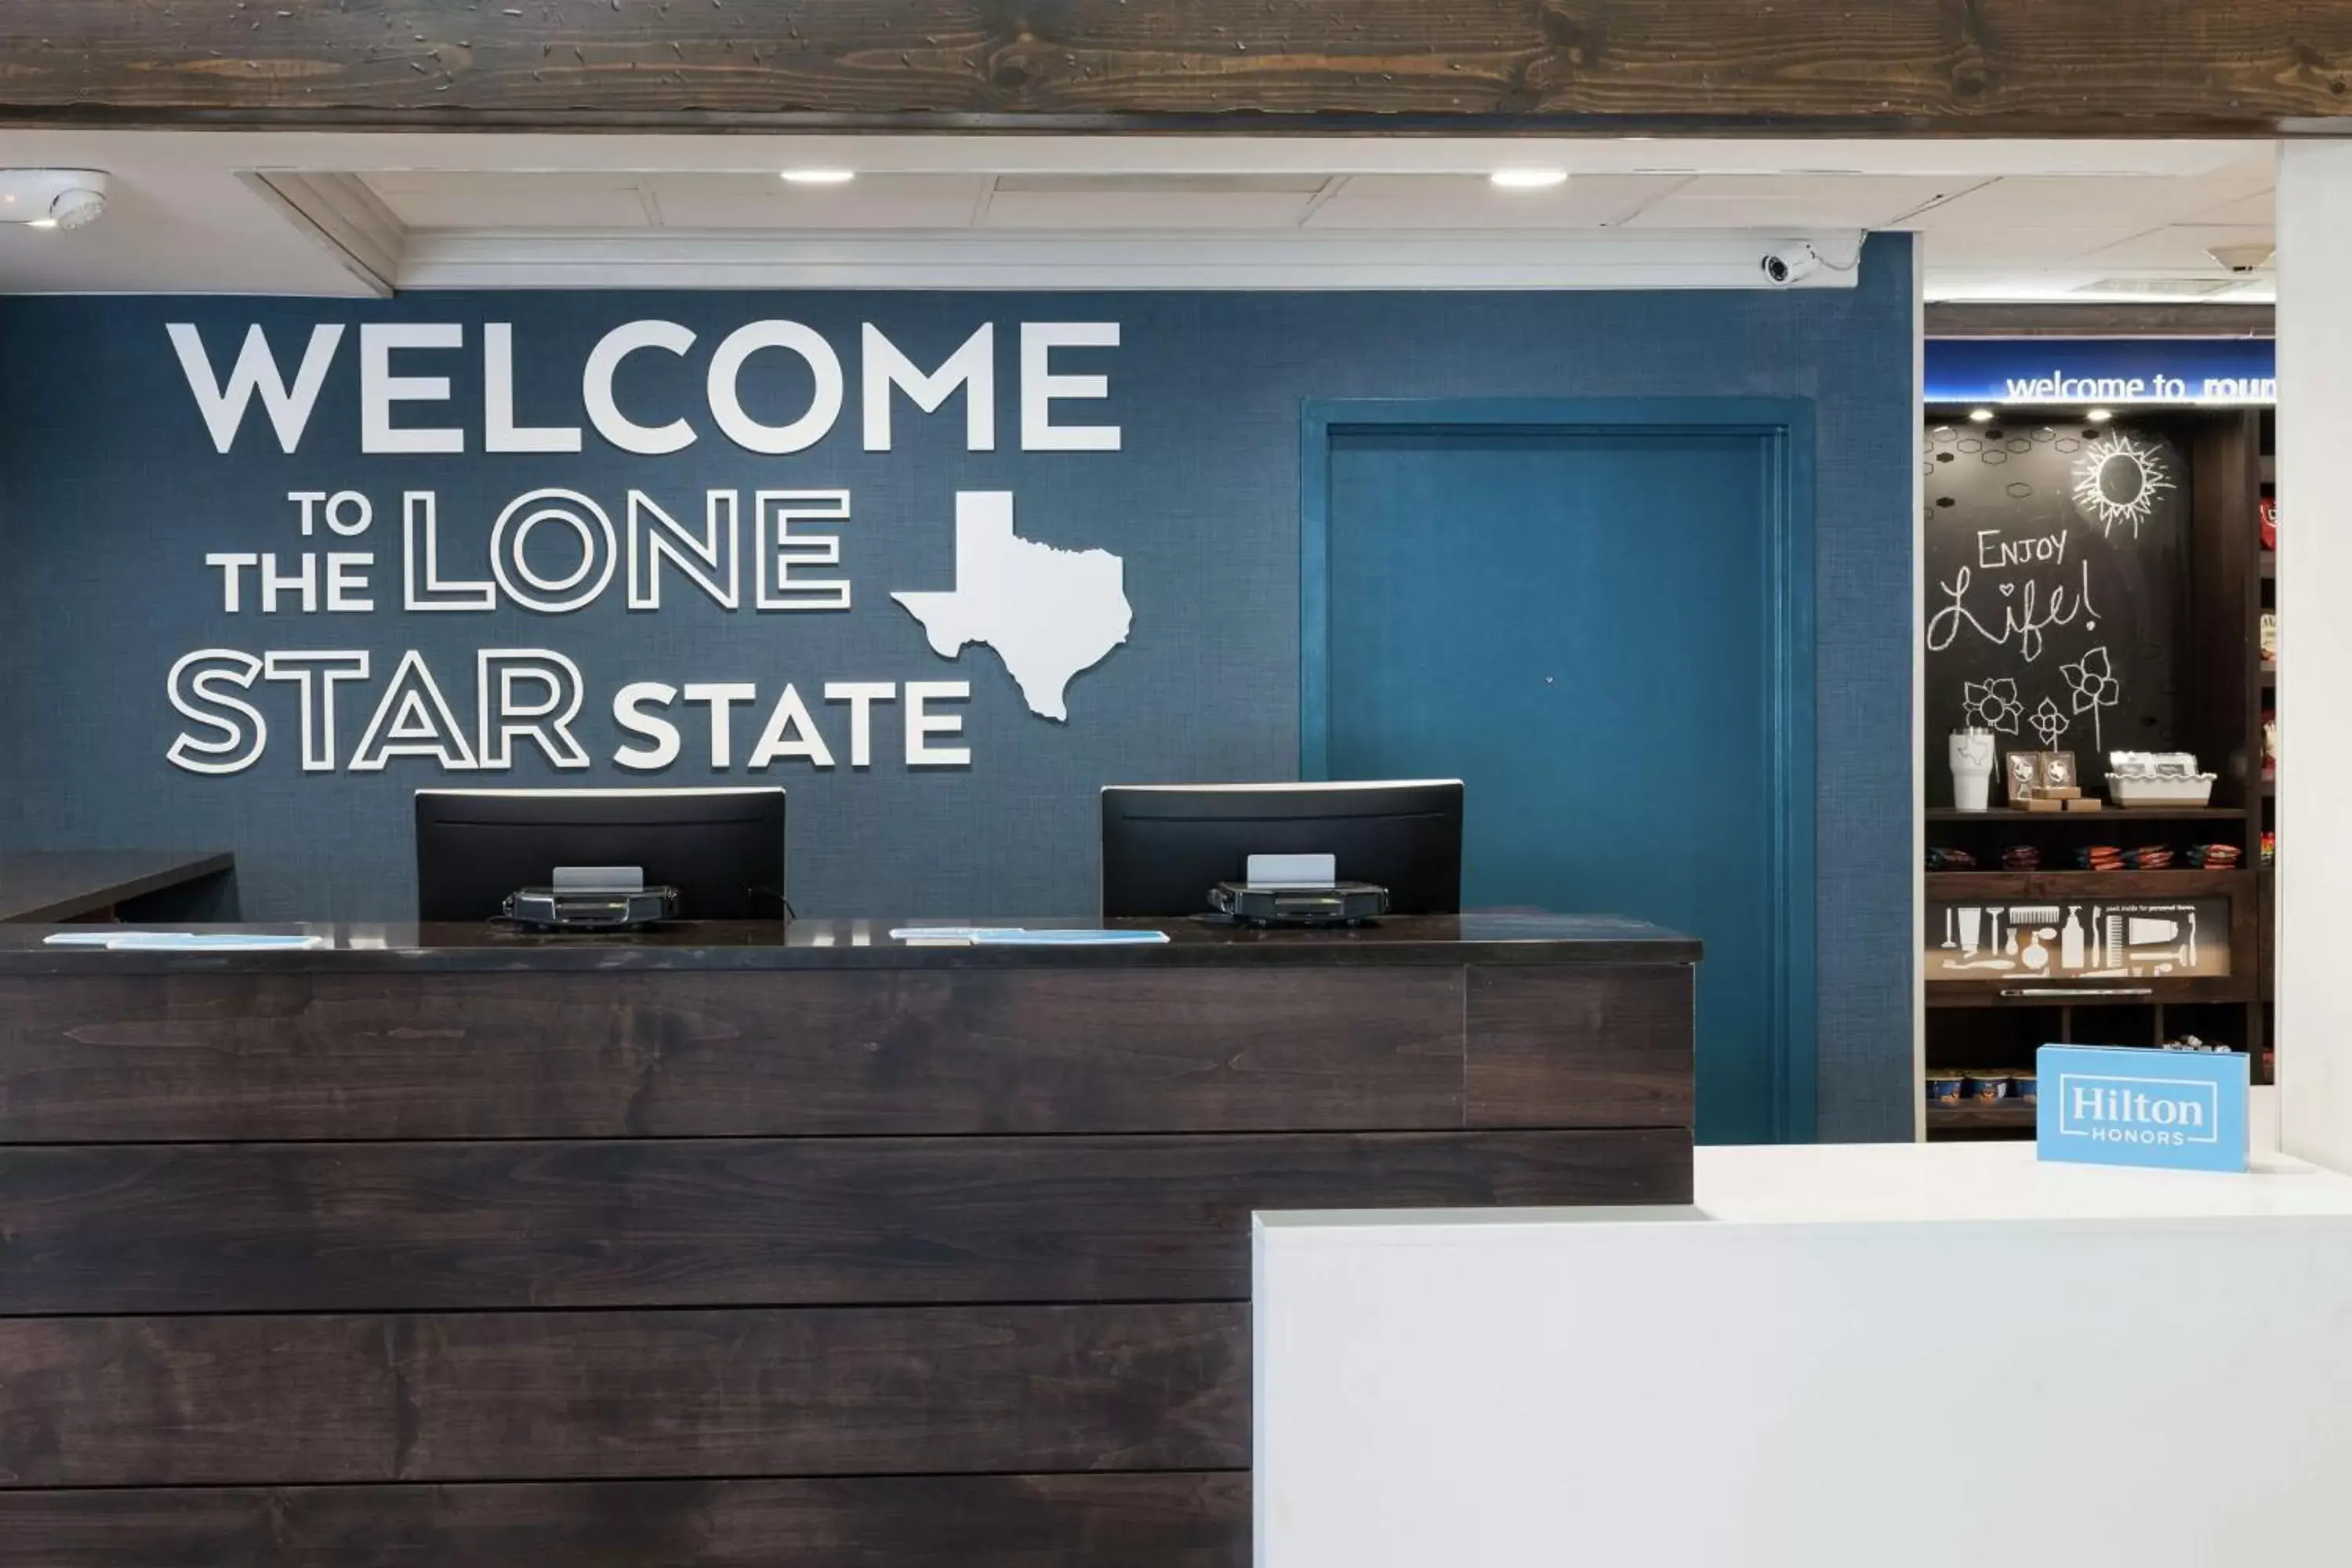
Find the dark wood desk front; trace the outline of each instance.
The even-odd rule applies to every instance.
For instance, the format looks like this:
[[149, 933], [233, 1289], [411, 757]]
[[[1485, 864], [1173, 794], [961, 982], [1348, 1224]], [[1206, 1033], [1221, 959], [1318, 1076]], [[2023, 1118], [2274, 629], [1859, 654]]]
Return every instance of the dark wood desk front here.
[[1249, 1555], [1249, 1215], [1255, 1209], [1685, 1202], [1690, 1188], [1693, 942], [1629, 921], [1476, 916], [1348, 932], [1259, 934], [1184, 923], [1166, 947], [1064, 950], [906, 947], [880, 921], [689, 928], [648, 938], [557, 942], [463, 928], [317, 928], [331, 945], [307, 952], [115, 953], [43, 948], [37, 927], [0, 927], [0, 1537], [6, 1560], [58, 1568], [107, 1564], [646, 1568], [652, 1564], [1244, 1564]]

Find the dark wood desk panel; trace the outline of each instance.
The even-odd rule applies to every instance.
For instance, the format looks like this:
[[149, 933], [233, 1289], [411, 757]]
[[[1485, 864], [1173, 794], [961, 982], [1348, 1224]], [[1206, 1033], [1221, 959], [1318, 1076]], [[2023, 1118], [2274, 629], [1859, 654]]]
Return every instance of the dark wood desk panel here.
[[148, 913], [203, 920], [234, 919], [236, 913], [228, 883], [235, 866], [232, 855], [219, 851], [103, 849], [100, 850], [0, 851], [0, 922], [55, 922], [110, 916], [120, 910], [141, 919]]
[[1477, 1047], [1465, 1053], [1464, 1120], [1467, 1125], [1490, 1128], [1585, 1126], [1692, 1126], [1696, 1115], [1692, 1045], [1696, 973], [1689, 967], [1652, 965], [1545, 968], [1480, 966], [1466, 973], [1465, 1033]]
[[0, 973], [0, 1140], [24, 1142], [1024, 1133], [1456, 1128], [1462, 1124], [1464, 974], [1457, 969], [789, 970], [605, 973], [112, 972], [103, 960], [45, 976]]
[[1691, 942], [1623, 921], [1462, 917], [1345, 932], [1255, 933], [1181, 921], [1166, 946], [1078, 951], [905, 947], [879, 921], [687, 927], [645, 938], [562, 942], [467, 928], [329, 927], [306, 952], [109, 953], [43, 948], [37, 928], [0, 926], [0, 1535], [47, 1568], [205, 1565], [773, 1563], [1239, 1568], [1248, 1552], [1248, 1216], [1253, 1208], [1685, 1201], [1689, 1190]]
[[1475, 1207], [1638, 1203], [1684, 1192], [1689, 1147], [1677, 1129], [1613, 1131], [1114, 1137], [308, 1144], [100, 1145], [0, 1148], [9, 1231], [0, 1245], [0, 1314], [290, 1311], [1009, 1301], [1242, 1300], [1249, 1296], [1251, 1213], [1355, 1205], [1375, 1192], [1381, 1207]]
[[2, 1486], [156, 1486], [381, 1481], [1243, 1468], [1249, 1453], [1249, 1313], [1245, 1303], [554, 1313], [0, 1319]]
[[0, 1492], [0, 1536], [21, 1568], [1034, 1568], [1080, 1562], [1112, 1568], [1249, 1568], [1251, 1509], [1248, 1476], [1240, 1472], [1158, 1472], [997, 1476], [121, 1489]]

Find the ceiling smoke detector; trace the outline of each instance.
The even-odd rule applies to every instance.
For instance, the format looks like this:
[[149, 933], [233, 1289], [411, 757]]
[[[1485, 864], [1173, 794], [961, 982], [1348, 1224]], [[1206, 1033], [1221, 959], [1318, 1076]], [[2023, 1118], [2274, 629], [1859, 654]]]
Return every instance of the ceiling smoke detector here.
[[0, 223], [18, 223], [39, 228], [73, 229], [92, 222], [105, 211], [108, 177], [103, 172], [84, 170], [0, 170]]

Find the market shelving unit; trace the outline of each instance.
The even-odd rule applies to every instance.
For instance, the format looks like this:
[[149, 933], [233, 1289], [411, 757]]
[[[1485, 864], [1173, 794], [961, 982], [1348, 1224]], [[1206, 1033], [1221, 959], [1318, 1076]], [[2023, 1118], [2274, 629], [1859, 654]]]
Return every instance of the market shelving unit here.
[[[2207, 941], [2226, 932], [2227, 973], [2086, 984], [1929, 979], [1926, 986], [1927, 1068], [2031, 1071], [2036, 1047], [2047, 1042], [2155, 1046], [2190, 1034], [2252, 1052], [2256, 1082], [2269, 1081], [2269, 873], [2259, 869], [2262, 834], [2273, 824], [2271, 790], [2263, 776], [2262, 723], [2272, 680], [2260, 660], [2259, 618], [2271, 601], [2267, 553], [2259, 550], [2259, 509], [2265, 470], [2265, 416], [2234, 408], [2135, 417], [2136, 423], [2158, 423], [2188, 459], [2188, 522], [2171, 652], [2179, 747], [2218, 775], [2210, 805], [2200, 808], [2041, 814], [2003, 806], [1981, 813], [1934, 806], [1925, 812], [1927, 847], [1967, 849], [1981, 867], [2000, 868], [2004, 847], [2033, 845], [2049, 868], [2020, 872], [1989, 869], [1925, 873], [1928, 948], [1948, 940], [1945, 910], [1963, 904], [2005, 901], [2076, 909], [2108, 900], [2159, 900], [2194, 902], [2212, 914]], [[2179, 859], [2169, 870], [2069, 870], [2075, 849], [2095, 843], [2235, 846], [2242, 856], [2238, 868], [2205, 871]], [[1931, 1140], [2032, 1136], [2035, 1106], [2028, 1100], [1927, 1106], [1926, 1127]], [[2081, 757], [2086, 794], [2104, 795], [2105, 758]], [[2081, 413], [2007, 411], [2002, 418], [2079, 421]]]
[[[2256, 692], [2256, 728], [2254, 755], [2258, 761], [2252, 821], [2258, 845], [2267, 837], [2273, 842], [2276, 826], [2276, 775], [2263, 732], [2266, 715], [2276, 716], [2276, 663], [2263, 657], [2259, 642], [2259, 617], [2276, 615], [2276, 553], [2262, 544], [2258, 532], [2254, 542], [2257, 639], [2252, 659]], [[2274, 863], [2256, 855], [2259, 920], [2259, 1009], [2262, 1025], [2256, 1066], [2258, 1081], [2275, 1081], [2274, 984]], [[2259, 494], [2264, 506], [2275, 502], [2275, 417], [2271, 410], [2258, 414]]]

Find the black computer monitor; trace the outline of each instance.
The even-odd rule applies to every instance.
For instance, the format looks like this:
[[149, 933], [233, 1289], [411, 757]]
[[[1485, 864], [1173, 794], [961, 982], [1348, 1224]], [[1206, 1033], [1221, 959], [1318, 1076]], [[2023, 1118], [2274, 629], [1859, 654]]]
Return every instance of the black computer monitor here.
[[604, 789], [418, 790], [414, 800], [419, 920], [430, 921], [480, 921], [499, 916], [506, 897], [522, 887], [548, 887], [555, 867], [638, 867], [648, 885], [678, 889], [681, 919], [773, 920], [784, 914], [786, 793], [780, 787], [687, 789]]
[[1444, 914], [1460, 911], [1464, 785], [1459, 780], [1251, 784], [1113, 785], [1101, 795], [1101, 889], [1104, 918], [1166, 918], [1205, 912], [1215, 883], [1244, 880], [1246, 858], [1252, 854], [1324, 853], [1334, 855], [1338, 879], [1387, 887], [1393, 914]]

